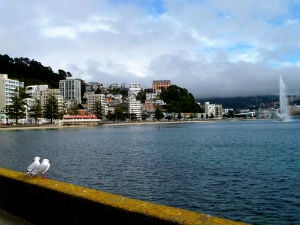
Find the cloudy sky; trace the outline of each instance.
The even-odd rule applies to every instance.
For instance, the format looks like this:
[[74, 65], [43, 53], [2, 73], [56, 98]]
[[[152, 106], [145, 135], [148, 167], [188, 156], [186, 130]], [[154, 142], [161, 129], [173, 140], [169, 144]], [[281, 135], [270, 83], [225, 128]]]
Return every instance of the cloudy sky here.
[[0, 0], [0, 54], [7, 54], [11, 57], [27, 57], [40, 62], [46, 66], [51, 66], [56, 73], [59, 68], [71, 72], [74, 77], [89, 81], [102, 82], [105, 86], [114, 83], [141, 83], [143, 88], [151, 87], [153, 80], [171, 80], [171, 83], [187, 89], [196, 97], [218, 97], [278, 94], [279, 87], [278, 82], [281, 74], [290, 94], [300, 94], [300, 0], [274, 0], [270, 1], [258, 0], [96, 0]]

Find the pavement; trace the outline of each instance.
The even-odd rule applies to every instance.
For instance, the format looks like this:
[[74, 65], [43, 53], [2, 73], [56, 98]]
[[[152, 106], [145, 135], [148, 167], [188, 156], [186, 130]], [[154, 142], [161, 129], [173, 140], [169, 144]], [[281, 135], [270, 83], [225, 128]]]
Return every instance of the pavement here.
[[33, 225], [33, 224], [28, 222], [23, 219], [16, 216], [7, 212], [0, 208], [0, 225]]

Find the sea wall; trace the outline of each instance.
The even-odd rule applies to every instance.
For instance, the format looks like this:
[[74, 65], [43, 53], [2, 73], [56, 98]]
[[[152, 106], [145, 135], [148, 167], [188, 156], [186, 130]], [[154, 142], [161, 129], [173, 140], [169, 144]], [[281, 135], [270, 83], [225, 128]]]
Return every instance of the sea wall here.
[[242, 225], [243, 223], [228, 220], [190, 211], [133, 199], [117, 195], [99, 191], [80, 186], [39, 177], [29, 177], [24, 173], [0, 168], [0, 208], [5, 210], [34, 224], [112, 224], [116, 225], [121, 224], [154, 224], [158, 225], [162, 224], [169, 225], [177, 224], [194, 225], [210, 225], [214, 224], [221, 225]]

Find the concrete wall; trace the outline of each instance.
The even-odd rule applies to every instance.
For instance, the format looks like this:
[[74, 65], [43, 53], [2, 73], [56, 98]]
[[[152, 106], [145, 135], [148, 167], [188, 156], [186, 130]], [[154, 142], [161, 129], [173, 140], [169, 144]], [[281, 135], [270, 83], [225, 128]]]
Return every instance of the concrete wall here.
[[121, 224], [161, 224], [170, 225], [174, 224], [199, 225], [209, 225], [213, 224], [226, 225], [242, 225], [243, 223], [222, 219], [203, 214], [167, 206], [159, 205], [144, 201], [136, 200], [79, 186], [39, 177], [29, 177], [24, 173], [14, 171], [0, 168], [0, 208], [1, 208], [34, 224], [112, 224], [116, 225]]

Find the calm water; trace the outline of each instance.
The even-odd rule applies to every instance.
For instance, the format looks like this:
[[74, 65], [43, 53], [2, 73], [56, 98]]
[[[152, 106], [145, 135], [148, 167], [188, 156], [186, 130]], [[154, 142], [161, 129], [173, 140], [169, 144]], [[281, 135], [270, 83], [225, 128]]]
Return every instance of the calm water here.
[[263, 121], [200, 123], [180, 124], [146, 125], [110, 126], [83, 128], [71, 128], [51, 130], [0, 131], [0, 166], [13, 170], [24, 171], [35, 155], [51, 159], [51, 166], [47, 174], [48, 178], [54, 179], [130, 197], [200, 212], [225, 218], [256, 224], [279, 224], [286, 225], [300, 224], [300, 121], [285, 122]]

